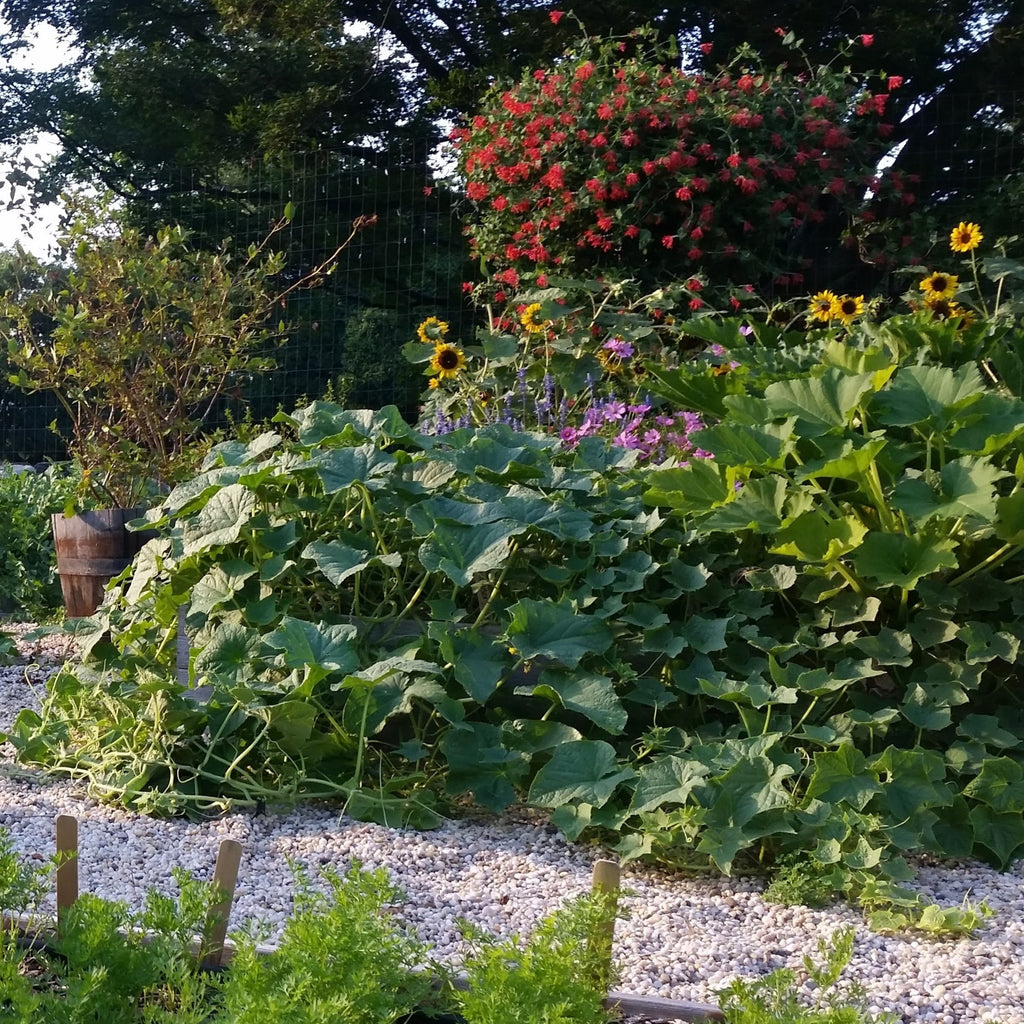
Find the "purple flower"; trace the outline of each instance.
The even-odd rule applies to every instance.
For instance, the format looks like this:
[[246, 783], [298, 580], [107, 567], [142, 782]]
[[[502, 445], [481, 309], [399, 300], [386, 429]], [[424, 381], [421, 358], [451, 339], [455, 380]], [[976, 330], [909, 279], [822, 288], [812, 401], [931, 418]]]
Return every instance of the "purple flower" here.
[[559, 437], [563, 443], [569, 446], [573, 446], [577, 443], [581, 433], [571, 426], [567, 426], [561, 430]]
[[606, 422], [616, 422], [621, 420], [625, 417], [627, 410], [625, 403], [615, 399], [611, 399], [603, 408], [603, 415]]
[[635, 349], [630, 343], [620, 338], [612, 338], [601, 347], [621, 359], [630, 359], [635, 353]]

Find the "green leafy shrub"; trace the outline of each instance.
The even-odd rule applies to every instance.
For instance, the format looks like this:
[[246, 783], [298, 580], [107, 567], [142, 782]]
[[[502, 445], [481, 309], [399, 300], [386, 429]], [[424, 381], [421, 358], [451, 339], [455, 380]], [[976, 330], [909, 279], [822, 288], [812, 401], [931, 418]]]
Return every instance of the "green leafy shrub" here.
[[32, 620], [49, 619], [62, 607], [62, 600], [50, 524], [50, 515], [61, 512], [74, 499], [80, 476], [64, 467], [54, 466], [41, 474], [25, 471], [15, 474], [0, 471], [0, 609]]
[[287, 334], [278, 314], [288, 295], [321, 282], [338, 256], [362, 225], [358, 221], [336, 251], [304, 273], [284, 281], [285, 256], [270, 247], [291, 218], [290, 207], [263, 238], [238, 254], [227, 239], [216, 253], [195, 248], [182, 226], [163, 226], [149, 239], [107, 198], [71, 197], [68, 224], [59, 241], [72, 262], [67, 274], [47, 273], [33, 256], [23, 255], [12, 286], [0, 295], [0, 331], [12, 370], [10, 380], [27, 391], [53, 393], [71, 424], [67, 450], [82, 466], [91, 491], [103, 504], [132, 509], [148, 496], [155, 483], [170, 484], [192, 473], [192, 448], [217, 405], [247, 385], [253, 375], [273, 367], [272, 350]]

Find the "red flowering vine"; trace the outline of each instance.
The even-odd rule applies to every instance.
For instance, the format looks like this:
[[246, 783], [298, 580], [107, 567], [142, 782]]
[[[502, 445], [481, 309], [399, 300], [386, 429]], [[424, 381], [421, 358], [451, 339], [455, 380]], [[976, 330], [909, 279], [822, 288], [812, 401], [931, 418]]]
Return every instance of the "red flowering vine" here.
[[[713, 76], [683, 71], [673, 51], [657, 45], [652, 31], [641, 28], [623, 39], [589, 40], [554, 65], [525, 73], [518, 83], [499, 83], [486, 94], [480, 112], [453, 132], [468, 197], [476, 204], [475, 221], [468, 230], [475, 254], [487, 260], [495, 284], [519, 287], [551, 273], [638, 280], [640, 288], [700, 275], [719, 284], [731, 282], [718, 298], [745, 298], [742, 284], [799, 286], [814, 254], [798, 243], [818, 221], [837, 216], [856, 226], [866, 210], [876, 235], [883, 216], [874, 209], [884, 200], [888, 210], [910, 204], [910, 184], [898, 175], [879, 175], [875, 169], [892, 126], [885, 121], [889, 93], [900, 81], [878, 77], [875, 88], [830, 67], [796, 73], [784, 67], [768, 70], [748, 48]], [[880, 252], [866, 252], [868, 260], [883, 258]]]

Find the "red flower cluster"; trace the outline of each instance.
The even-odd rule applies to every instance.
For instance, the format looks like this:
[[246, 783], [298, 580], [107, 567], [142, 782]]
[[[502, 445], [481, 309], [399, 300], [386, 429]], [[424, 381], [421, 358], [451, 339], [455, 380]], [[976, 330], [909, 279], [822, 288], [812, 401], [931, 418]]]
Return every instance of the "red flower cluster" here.
[[630, 57], [623, 57], [616, 40], [599, 43], [551, 67], [527, 73], [517, 84], [496, 86], [485, 98], [482, 112], [453, 133], [469, 197], [479, 206], [471, 245], [497, 269], [531, 281], [539, 273], [622, 266], [627, 277], [641, 266], [650, 278], [684, 279], [700, 271], [719, 280], [800, 279], [803, 266], [786, 266], [784, 256], [791, 232], [824, 216], [822, 196], [855, 210], [870, 187], [877, 195], [906, 191], [898, 177], [872, 182], [873, 168], [890, 127], [883, 120], [890, 91], [901, 84], [896, 75], [876, 94], [831, 68], [799, 76], [745, 65], [709, 76], [684, 72], [641, 31], [631, 34]]

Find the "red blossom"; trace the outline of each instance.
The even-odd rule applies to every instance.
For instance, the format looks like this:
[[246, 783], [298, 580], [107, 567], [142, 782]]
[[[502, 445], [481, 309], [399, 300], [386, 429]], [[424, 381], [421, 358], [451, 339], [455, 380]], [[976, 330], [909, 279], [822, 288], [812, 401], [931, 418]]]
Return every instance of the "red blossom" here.
[[874, 34], [862, 34], [860, 37], [861, 44], [865, 47], [869, 47], [873, 45], [874, 41]]
[[551, 189], [558, 189], [564, 187], [564, 172], [561, 166], [556, 164], [549, 169], [540, 179], [542, 184]]
[[713, 43], [708, 42], [700, 43], [700, 50], [705, 56], [710, 55], [713, 49]]
[[549, 18], [552, 23], [557, 25], [564, 15], [564, 11], [553, 10], [548, 13]]
[[887, 80], [887, 87], [889, 92], [891, 92], [903, 85], [904, 79], [902, 76], [894, 75], [890, 75]]

